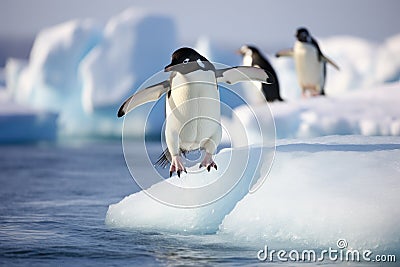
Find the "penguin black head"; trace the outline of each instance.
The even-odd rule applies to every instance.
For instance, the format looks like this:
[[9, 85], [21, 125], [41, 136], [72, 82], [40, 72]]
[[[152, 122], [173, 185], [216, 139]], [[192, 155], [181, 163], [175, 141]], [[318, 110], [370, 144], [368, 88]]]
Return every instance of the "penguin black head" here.
[[305, 42], [310, 43], [311, 41], [311, 35], [310, 35], [308, 30], [306, 28], [302, 27], [303, 28], [298, 28], [296, 33], [296, 37], [298, 41], [303, 42]]
[[167, 71], [190, 72], [197, 69], [204, 69], [207, 62], [211, 65], [206, 58], [193, 49], [188, 47], [184, 47], [178, 49], [172, 54], [171, 63], [164, 68], [164, 71], [169, 72]]

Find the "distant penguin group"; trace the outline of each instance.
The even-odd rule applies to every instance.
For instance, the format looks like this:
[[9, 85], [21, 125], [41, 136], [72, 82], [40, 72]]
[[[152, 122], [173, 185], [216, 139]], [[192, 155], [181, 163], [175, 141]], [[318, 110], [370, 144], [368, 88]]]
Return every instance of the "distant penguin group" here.
[[[296, 30], [296, 39], [293, 49], [282, 50], [277, 53], [275, 57], [293, 57], [295, 62], [295, 67], [299, 85], [302, 90], [303, 97], [312, 96], [325, 95], [326, 67], [326, 63], [329, 63], [339, 71], [339, 66], [323, 54], [316, 40], [311, 35], [307, 29], [303, 27]], [[279, 101], [283, 101], [280, 95], [279, 81], [275, 71], [269, 62], [260, 52], [255, 46], [245, 45], [240, 48], [239, 52], [243, 57], [243, 65], [262, 68], [268, 72], [273, 80], [273, 84], [270, 86], [263, 84], [261, 89], [266, 101], [271, 102], [278, 100]]]
[[[155, 164], [164, 167], [170, 163], [170, 177], [175, 171], [178, 176], [187, 171], [182, 157], [188, 152], [195, 150], [201, 150], [205, 151], [199, 167], [203, 167], [210, 171], [212, 167], [217, 171], [217, 164], [213, 161], [213, 156], [220, 142], [222, 133], [219, 89], [218, 83], [232, 84], [244, 81], [251, 81], [257, 83], [267, 102], [278, 101], [283, 101], [280, 95], [279, 81], [275, 71], [270, 63], [255, 46], [245, 45], [238, 50], [243, 57], [243, 66], [239, 66], [230, 68], [218, 69], [208, 60], [192, 48], [184, 47], [177, 50], [172, 54], [171, 61], [163, 70], [169, 74], [168, 79], [139, 91], [128, 98], [121, 106], [118, 112], [118, 117], [122, 117], [131, 110], [145, 103], [158, 100], [162, 95], [166, 94], [166, 113], [165, 136], [167, 147]], [[324, 94], [324, 88], [326, 72], [326, 61], [338, 69], [337, 65], [322, 53], [316, 41], [305, 28], [299, 28], [296, 35], [297, 39], [293, 49], [278, 52], [276, 56], [292, 56], [295, 62], [298, 80], [303, 92], [310, 91], [312, 96]]]

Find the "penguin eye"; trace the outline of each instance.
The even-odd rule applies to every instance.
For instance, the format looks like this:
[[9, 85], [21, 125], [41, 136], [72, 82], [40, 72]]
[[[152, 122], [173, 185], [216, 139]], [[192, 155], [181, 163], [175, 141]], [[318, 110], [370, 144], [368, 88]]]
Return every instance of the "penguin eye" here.
[[188, 58], [186, 58], [183, 62], [183, 64], [187, 64], [188, 63], [190, 59]]
[[199, 66], [203, 68], [205, 68], [205, 66], [203, 62], [199, 59], [196, 61]]

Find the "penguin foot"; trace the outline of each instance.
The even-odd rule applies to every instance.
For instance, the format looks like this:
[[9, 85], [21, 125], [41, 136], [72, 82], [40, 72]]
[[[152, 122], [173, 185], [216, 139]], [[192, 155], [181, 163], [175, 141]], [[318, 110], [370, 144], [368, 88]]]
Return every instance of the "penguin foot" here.
[[210, 172], [211, 168], [214, 167], [216, 171], [217, 170], [217, 166], [215, 162], [213, 161], [212, 156], [210, 153], [206, 153], [205, 157], [204, 158], [199, 167], [199, 168], [204, 167], [206, 167], [208, 172]]
[[176, 172], [179, 178], [180, 178], [181, 173], [183, 172], [187, 173], [186, 169], [184, 165], [180, 156], [179, 155], [177, 156], [172, 156], [171, 164], [170, 169], [170, 177], [172, 176], [173, 172]]

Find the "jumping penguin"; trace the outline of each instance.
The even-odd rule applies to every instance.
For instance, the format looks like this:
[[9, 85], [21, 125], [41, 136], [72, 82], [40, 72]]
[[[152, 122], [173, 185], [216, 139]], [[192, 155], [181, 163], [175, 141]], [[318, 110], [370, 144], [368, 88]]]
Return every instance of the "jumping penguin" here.
[[302, 95], [306, 96], [308, 91], [311, 96], [325, 95], [324, 89], [326, 77], [326, 63], [329, 63], [339, 71], [338, 65], [336, 64], [322, 53], [317, 42], [310, 34], [306, 28], [298, 28], [296, 35], [296, 41], [293, 49], [279, 51], [276, 55], [276, 57], [286, 56], [294, 58], [297, 75], [299, 84], [302, 89]]
[[191, 48], [184, 47], [175, 51], [172, 56], [171, 63], [165, 67], [164, 71], [170, 73], [169, 78], [162, 82], [146, 88], [135, 93], [124, 102], [118, 112], [118, 117], [122, 117], [131, 110], [145, 103], [157, 100], [166, 92], [166, 120], [165, 133], [167, 148], [155, 164], [165, 167], [170, 162], [170, 177], [174, 171], [180, 177], [181, 172], [187, 172], [182, 158], [187, 152], [200, 149], [206, 151], [199, 168], [206, 167], [209, 172], [212, 167], [218, 168], [212, 157], [220, 143], [222, 132], [220, 120], [220, 100], [217, 82], [232, 84], [242, 81], [252, 80], [267, 83], [268, 75], [263, 69], [243, 66], [222, 69], [218, 69], [204, 57]]

